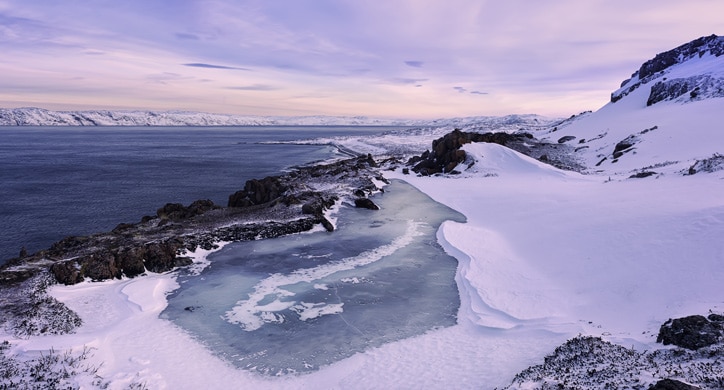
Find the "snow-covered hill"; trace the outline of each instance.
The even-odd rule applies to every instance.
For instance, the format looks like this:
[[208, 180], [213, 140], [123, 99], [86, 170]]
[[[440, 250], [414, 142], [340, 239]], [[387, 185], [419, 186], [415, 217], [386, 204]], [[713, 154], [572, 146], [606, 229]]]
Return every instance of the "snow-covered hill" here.
[[0, 126], [426, 126], [430, 127], [451, 126], [461, 127], [478, 125], [483, 126], [491, 122], [513, 124], [526, 121], [535, 126], [535, 121], [548, 122], [549, 119], [535, 115], [511, 115], [503, 117], [481, 116], [425, 120], [373, 118], [362, 116], [249, 116], [177, 111], [119, 111], [99, 110], [77, 111], [53, 111], [40, 108], [28, 108], [0, 109]]
[[541, 135], [551, 141], [565, 143], [576, 147], [576, 155], [590, 171], [606, 175], [628, 176], [644, 172], [669, 173], [688, 173], [691, 167], [695, 172], [697, 166], [708, 166], [712, 169], [718, 169], [724, 149], [724, 132], [722, 126], [724, 117], [724, 37], [711, 36], [698, 39], [672, 50], [660, 54], [645, 63], [633, 75], [631, 79], [624, 81], [620, 89], [612, 93], [611, 102], [593, 113], [577, 117]]

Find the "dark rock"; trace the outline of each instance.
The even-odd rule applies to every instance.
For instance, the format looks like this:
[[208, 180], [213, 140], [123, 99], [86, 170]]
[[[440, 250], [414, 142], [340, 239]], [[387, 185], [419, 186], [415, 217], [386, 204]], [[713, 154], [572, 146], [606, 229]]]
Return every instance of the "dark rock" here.
[[701, 388], [694, 386], [672, 379], [662, 379], [655, 384], [650, 387], [649, 386], [649, 390], [697, 390]]
[[324, 228], [329, 232], [333, 232], [335, 230], [334, 226], [327, 218], [323, 217], [321, 217], [321, 223]]
[[117, 265], [115, 256], [108, 251], [103, 251], [91, 254], [84, 258], [78, 260], [81, 264], [81, 273], [83, 277], [87, 277], [94, 281], [101, 281], [116, 278], [120, 278], [122, 275], [121, 269]]
[[168, 271], [177, 266], [176, 257], [177, 252], [181, 247], [172, 242], [168, 241], [167, 242], [155, 243], [150, 243], [146, 245], [144, 249], [145, 267], [148, 271], [159, 273]]
[[116, 262], [121, 269], [123, 274], [128, 277], [134, 277], [143, 274], [145, 271], [144, 261], [143, 260], [145, 252], [145, 248], [141, 246], [130, 246], [132, 247], [123, 248], [117, 251], [115, 255], [116, 259]]
[[[623, 82], [620, 89], [611, 94], [611, 102], [615, 103], [641, 86], [659, 78], [668, 71], [670, 67], [687, 61], [693, 58], [701, 57], [707, 53], [717, 57], [724, 54], [724, 38], [714, 35], [705, 37], [701, 37], [674, 49], [658, 54], [652, 59], [643, 63], [639, 69], [633, 73], [631, 78]], [[656, 97], [650, 97], [648, 104], [653, 104], [661, 98], [665, 100], [673, 96], [669, 93], [661, 93], [661, 90], [669, 90], [673, 93], [685, 93], [690, 91], [686, 89], [682, 89], [679, 81], [676, 81], [668, 85], [662, 84], [655, 93]], [[699, 91], [697, 91], [693, 97], [698, 99]], [[671, 81], [663, 77], [663, 83]], [[678, 83], [679, 86], [673, 85]]]
[[187, 207], [184, 206], [178, 203], [169, 203], [157, 210], [157, 217], [163, 220], [181, 221], [203, 214], [207, 211], [220, 208], [221, 207], [216, 205], [210, 200], [196, 200]]
[[[138, 224], [119, 224], [113, 231], [81, 237], [67, 237], [55, 243], [48, 249], [30, 255], [25, 251], [22, 257], [9, 260], [0, 266], [0, 287], [25, 281], [41, 272], [48, 272], [58, 283], [75, 284], [87, 278], [95, 280], [137, 276], [148, 272], [165, 272], [191, 263], [191, 259], [180, 255], [182, 251], [200, 248], [207, 250], [217, 248], [218, 241], [242, 241], [277, 237], [310, 230], [319, 225], [330, 231], [334, 230], [333, 224], [324, 217], [324, 211], [339, 201], [339, 195], [357, 191], [367, 194], [379, 191], [374, 182], [384, 179], [374, 167], [378, 164], [368, 155], [321, 165], [298, 167], [285, 175], [247, 181], [245, 188], [230, 197], [231, 207], [221, 208], [209, 200], [199, 200], [187, 206], [171, 202], [158, 209], [157, 215], [144, 217]], [[316, 181], [326, 190], [312, 190], [309, 184]]]
[[724, 315], [716, 314], [712, 313], [707, 316], [707, 319], [713, 322], [724, 322]]
[[643, 171], [629, 176], [629, 178], [645, 178], [654, 175], [656, 175], [656, 172], [652, 171]]
[[67, 285], [71, 285], [79, 283], [83, 281], [83, 277], [80, 266], [77, 261], [67, 261], [63, 262], [58, 262], [51, 265], [50, 271], [58, 282]]
[[412, 169], [415, 172], [426, 176], [441, 173], [451, 173], [458, 165], [466, 160], [466, 153], [460, 149], [464, 144], [475, 142], [483, 142], [494, 143], [507, 146], [512, 143], [522, 144], [533, 136], [528, 133], [518, 133], [514, 134], [504, 133], [482, 133], [462, 132], [460, 129], [456, 129], [440, 138], [433, 141], [432, 146], [432, 151], [426, 151], [420, 156], [409, 159], [407, 164], [414, 165]]
[[311, 215], [315, 215], [323, 213], [323, 207], [321, 203], [317, 201], [312, 201], [314, 202], [305, 203], [302, 207], [302, 213], [305, 214]]
[[724, 169], [724, 155], [716, 153], [713, 156], [702, 160], [697, 160], [688, 170], [687, 174], [691, 175], [702, 172], [712, 173]]
[[666, 345], [672, 344], [687, 349], [694, 350], [708, 346], [717, 343], [723, 334], [724, 324], [717, 322], [712, 322], [703, 316], [699, 315], [690, 316], [666, 321], [660, 328], [657, 341]]
[[277, 199], [281, 197], [288, 188], [282, 184], [281, 178], [277, 176], [271, 176], [260, 180], [253, 179], [246, 182], [244, 189], [233, 194], [229, 198], [228, 207], [245, 207], [267, 203]]
[[355, 207], [359, 208], [363, 208], [371, 210], [379, 210], [380, 208], [371, 200], [367, 198], [359, 198], [355, 199]]
[[708, 52], [717, 57], [724, 54], [724, 40], [714, 34], [706, 37], [701, 37], [671, 50], [658, 54], [652, 59], [643, 63], [638, 72], [639, 78], [643, 79], [684, 61], [695, 56], [701, 57], [704, 53]]
[[557, 140], [559, 141], [556, 141], [560, 144], [576, 139], [576, 137], [574, 136], [564, 136]]

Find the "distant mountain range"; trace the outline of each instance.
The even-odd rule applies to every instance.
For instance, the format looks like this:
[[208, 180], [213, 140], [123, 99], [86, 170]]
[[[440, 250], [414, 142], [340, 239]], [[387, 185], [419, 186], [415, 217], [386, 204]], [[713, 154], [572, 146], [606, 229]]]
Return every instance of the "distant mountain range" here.
[[[496, 117], [484, 116], [438, 119], [430, 120], [386, 119], [361, 116], [348, 117], [344, 116], [250, 116], [178, 111], [121, 111], [99, 110], [75, 111], [53, 111], [40, 108], [28, 107], [29, 108], [0, 109], [0, 126], [436, 126], [464, 126], [485, 123]], [[515, 122], [519, 119], [548, 121], [550, 119], [534, 115], [513, 115], [506, 117]]]

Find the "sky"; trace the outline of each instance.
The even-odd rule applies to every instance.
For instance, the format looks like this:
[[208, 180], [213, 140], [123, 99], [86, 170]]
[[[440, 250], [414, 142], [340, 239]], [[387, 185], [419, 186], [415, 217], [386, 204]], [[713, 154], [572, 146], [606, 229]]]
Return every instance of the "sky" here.
[[652, 56], [702, 36], [724, 34], [724, 1], [718, 0], [504, 0], [123, 0], [0, 0], [0, 108], [37, 107], [55, 110], [181, 110], [243, 115], [333, 115], [423, 119], [485, 115], [528, 114], [566, 116], [602, 107], [619, 85]]

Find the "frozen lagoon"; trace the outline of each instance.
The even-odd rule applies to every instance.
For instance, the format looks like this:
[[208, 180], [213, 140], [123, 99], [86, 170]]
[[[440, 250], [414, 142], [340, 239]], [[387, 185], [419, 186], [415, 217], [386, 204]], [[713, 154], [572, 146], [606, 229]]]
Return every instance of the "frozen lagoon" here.
[[362, 351], [394, 341], [425, 333], [431, 329], [455, 325], [460, 302], [455, 280], [457, 262], [437, 244], [436, 233], [442, 222], [449, 220], [464, 222], [465, 216], [435, 201], [405, 182], [393, 181], [384, 192], [373, 197], [381, 211], [341, 207], [337, 230], [331, 234], [324, 231], [272, 239], [230, 244], [209, 256], [210, 266], [198, 275], [179, 276], [180, 288], [168, 297], [168, 306], [162, 315], [187, 331], [211, 350], [237, 366], [273, 375], [314, 370]]

